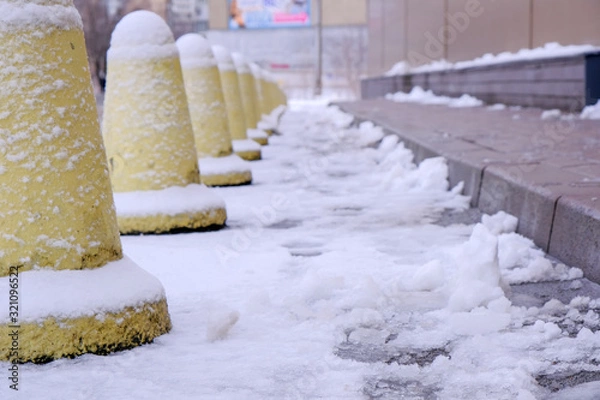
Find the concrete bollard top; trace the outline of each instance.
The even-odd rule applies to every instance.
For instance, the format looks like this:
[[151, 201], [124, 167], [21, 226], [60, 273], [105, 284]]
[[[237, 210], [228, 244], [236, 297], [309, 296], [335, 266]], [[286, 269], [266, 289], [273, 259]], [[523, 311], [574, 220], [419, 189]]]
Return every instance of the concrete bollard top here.
[[[72, 0], [5, 0], [0, 2], [0, 32], [12, 31], [16, 28], [20, 30], [22, 29], [35, 28], [39, 33], [47, 34], [42, 29], [45, 27], [59, 28], [63, 30], [78, 29], [83, 29], [82, 21], [79, 13], [72, 5]], [[50, 14], [48, 7], [52, 7], [52, 11]]]
[[234, 65], [238, 73], [238, 74], [251, 73], [252, 73], [249, 64], [246, 59], [241, 53], [237, 52], [230, 53], [234, 63]]
[[213, 45], [212, 50], [217, 61], [219, 69], [222, 71], [234, 71], [236, 70], [233, 59], [230, 52], [223, 46], [217, 45]]
[[208, 40], [199, 34], [194, 33], [190, 33], [182, 36], [176, 41], [176, 45], [179, 51], [182, 68], [207, 68], [217, 66], [217, 61]]
[[133, 59], [156, 59], [178, 57], [179, 53], [172, 33], [166, 22], [158, 15], [152, 12], [144, 10], [139, 10], [130, 13], [123, 17], [115, 27], [111, 37], [110, 46], [107, 55], [109, 60], [122, 59], [130, 60]]

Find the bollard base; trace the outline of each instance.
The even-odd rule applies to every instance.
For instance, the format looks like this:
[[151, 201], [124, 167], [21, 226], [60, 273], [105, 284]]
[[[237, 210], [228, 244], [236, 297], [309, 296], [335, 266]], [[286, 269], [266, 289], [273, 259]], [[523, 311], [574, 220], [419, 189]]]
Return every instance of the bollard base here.
[[171, 187], [161, 190], [152, 191], [118, 192], [114, 193], [115, 204], [117, 211], [117, 218], [121, 234], [166, 233], [174, 231], [218, 229], [224, 226], [227, 218], [224, 201], [204, 185], [196, 184], [191, 184], [184, 187]]
[[104, 355], [150, 343], [157, 337], [170, 331], [172, 327], [163, 288], [158, 280], [128, 259], [124, 258], [92, 270], [55, 271], [43, 270], [28, 271], [21, 274], [23, 280], [36, 294], [36, 298], [23, 298], [28, 307], [23, 309], [17, 321], [0, 324], [0, 360], [15, 363], [45, 363], [61, 358], [72, 358], [87, 353]]
[[252, 180], [252, 174], [250, 164], [243, 160], [235, 154], [223, 157], [208, 157], [199, 159], [199, 163], [202, 183], [208, 186], [234, 186], [251, 184]]
[[247, 161], [253, 161], [262, 159], [261, 146], [252, 139], [247, 139], [243, 140], [232, 140], [233, 148], [234, 152], [241, 158]]
[[269, 143], [269, 134], [266, 132], [262, 130], [258, 129], [248, 129], [247, 134], [248, 138], [253, 140], [262, 146], [270, 144]]

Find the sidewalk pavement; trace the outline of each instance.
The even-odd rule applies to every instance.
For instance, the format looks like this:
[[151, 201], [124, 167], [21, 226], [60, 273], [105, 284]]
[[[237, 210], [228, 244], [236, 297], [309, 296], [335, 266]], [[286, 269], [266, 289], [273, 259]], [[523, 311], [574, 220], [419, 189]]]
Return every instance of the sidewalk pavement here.
[[540, 248], [568, 265], [581, 268], [588, 279], [600, 283], [600, 120], [541, 118], [542, 110], [533, 108], [494, 110], [486, 107], [466, 108], [398, 103], [379, 98], [349, 102], [336, 103], [342, 110], [355, 116], [359, 122], [369, 120], [383, 127], [387, 133], [398, 135], [413, 152], [417, 163], [426, 158], [442, 156], [448, 159], [450, 186], [464, 182], [464, 193], [472, 197], [471, 205], [488, 214], [503, 210], [519, 218], [518, 232], [532, 239]]

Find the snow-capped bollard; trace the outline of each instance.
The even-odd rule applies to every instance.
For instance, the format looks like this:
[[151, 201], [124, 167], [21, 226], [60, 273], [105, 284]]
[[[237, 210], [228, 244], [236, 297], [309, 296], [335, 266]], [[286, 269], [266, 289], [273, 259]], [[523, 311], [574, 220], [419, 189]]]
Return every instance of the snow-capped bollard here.
[[179, 51], [188, 103], [200, 167], [202, 183], [211, 186], [226, 186], [248, 184], [252, 182], [252, 174], [248, 163], [233, 153], [231, 137], [229, 132], [227, 110], [222, 90], [218, 67], [209, 42], [199, 34], [191, 33], [179, 38], [176, 43]]
[[72, 357], [87, 353], [103, 354], [144, 344], [169, 331], [171, 326], [164, 290], [160, 282], [128, 259], [123, 257], [106, 160], [90, 78], [81, 18], [70, 0], [0, 0], [0, 83], [0, 220], [0, 291], [10, 296], [8, 304], [0, 309], [0, 360], [16, 363], [30, 362], [42, 363], [63, 357]]
[[257, 129], [258, 120], [256, 115], [254, 102], [256, 102], [257, 97], [255, 80], [250, 68], [244, 57], [241, 53], [231, 53], [235, 67], [237, 71], [242, 103], [247, 129], [247, 136], [261, 145], [268, 145], [268, 136], [266, 132]]
[[221, 83], [227, 108], [229, 126], [234, 152], [244, 159], [249, 161], [258, 160], [262, 158], [260, 145], [247, 137], [247, 131], [237, 72], [230, 53], [227, 49], [222, 46], [214, 45], [212, 49], [217, 61], [221, 79]]
[[[107, 82], [105, 100], [103, 126], [117, 211], [117, 216], [121, 233], [159, 233], [182, 229], [195, 229], [219, 227], [224, 225], [226, 218], [225, 203], [201, 183], [192, 127], [184, 85], [178, 50], [169, 27], [161, 17], [149, 11], [135, 11], [125, 16], [114, 29], [108, 54]], [[176, 195], [186, 197], [185, 201], [172, 197]]]
[[251, 64], [251, 68], [256, 80], [257, 95], [257, 104], [259, 104], [260, 116], [258, 124], [258, 129], [271, 135], [276, 131], [280, 119], [286, 109], [287, 99], [285, 104], [280, 104], [280, 99], [281, 95], [285, 96], [281, 90], [272, 74], [255, 64]]

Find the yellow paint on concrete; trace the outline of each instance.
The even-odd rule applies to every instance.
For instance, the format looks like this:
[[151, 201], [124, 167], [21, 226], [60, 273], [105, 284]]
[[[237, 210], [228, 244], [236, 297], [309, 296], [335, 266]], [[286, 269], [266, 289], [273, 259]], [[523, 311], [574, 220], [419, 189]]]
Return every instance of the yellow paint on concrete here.
[[194, 138], [179, 58], [175, 56], [161, 59], [109, 59], [108, 66], [103, 125], [104, 135], [111, 172], [112, 185], [115, 192], [158, 190], [172, 186], [183, 186], [200, 181]]
[[264, 115], [269, 115], [272, 110], [273, 110], [272, 106], [273, 102], [272, 97], [272, 89], [271, 89], [268, 81], [263, 78], [259, 79], [260, 92], [260, 96], [261, 114]]
[[0, 59], [4, 65], [0, 69], [0, 194], [0, 276], [7, 276], [10, 266], [21, 265], [20, 271], [30, 270], [35, 266], [57, 269], [79, 269], [99, 267], [122, 256], [104, 151], [98, 123], [95, 101], [92, 91], [83, 35], [80, 29], [63, 30], [56, 28], [45, 30], [20, 30], [13, 32], [0, 29]]
[[244, 185], [248, 184], [252, 182], [252, 174], [250, 170], [244, 172], [233, 172], [226, 174], [202, 175], [202, 183], [208, 186], [231, 186]]
[[241, 158], [244, 160], [248, 161], [252, 161], [261, 160], [262, 158], [261, 151], [259, 150], [249, 150], [247, 151], [237, 151], [236, 154]]
[[118, 216], [118, 221], [121, 233], [126, 234], [153, 233], [164, 233], [179, 229], [183, 229], [196, 230], [206, 228], [220, 227], [224, 225], [227, 217], [225, 208], [216, 208], [211, 210], [192, 213], [184, 213], [173, 215], [160, 214], [141, 216], [132, 216], [128, 217], [122, 216]]
[[143, 344], [152, 342], [154, 338], [170, 331], [171, 326], [166, 299], [162, 299], [156, 303], [146, 304], [136, 307], [128, 307], [117, 313], [104, 313], [101, 317], [94, 315], [71, 319], [63, 319], [52, 317], [38, 323], [21, 323], [18, 330], [19, 344], [18, 358], [11, 357], [12, 338], [9, 334], [15, 329], [7, 325], [0, 325], [0, 360], [22, 363], [28, 362], [43, 363], [65, 357], [71, 358], [86, 353], [91, 353], [103, 355], [116, 351], [129, 349]]
[[232, 154], [231, 137], [229, 131], [227, 110], [222, 90], [218, 67], [216, 65], [207, 67], [183, 67], [183, 75], [195, 140], [198, 158], [227, 156]]
[[258, 121], [256, 116], [254, 104], [253, 104], [256, 100], [256, 89], [253, 75], [249, 72], [242, 73], [238, 73], [238, 77], [240, 89], [242, 105], [246, 122], [247, 129], [256, 129]]
[[220, 70], [221, 82], [224, 96], [227, 107], [228, 119], [231, 136], [233, 140], [242, 140], [247, 139], [246, 128], [247, 130], [244, 110], [242, 104], [238, 75], [234, 68], [230, 70]]
[[262, 146], [268, 145], [269, 144], [268, 139], [267, 137], [253, 137], [252, 140], [253, 140]]

